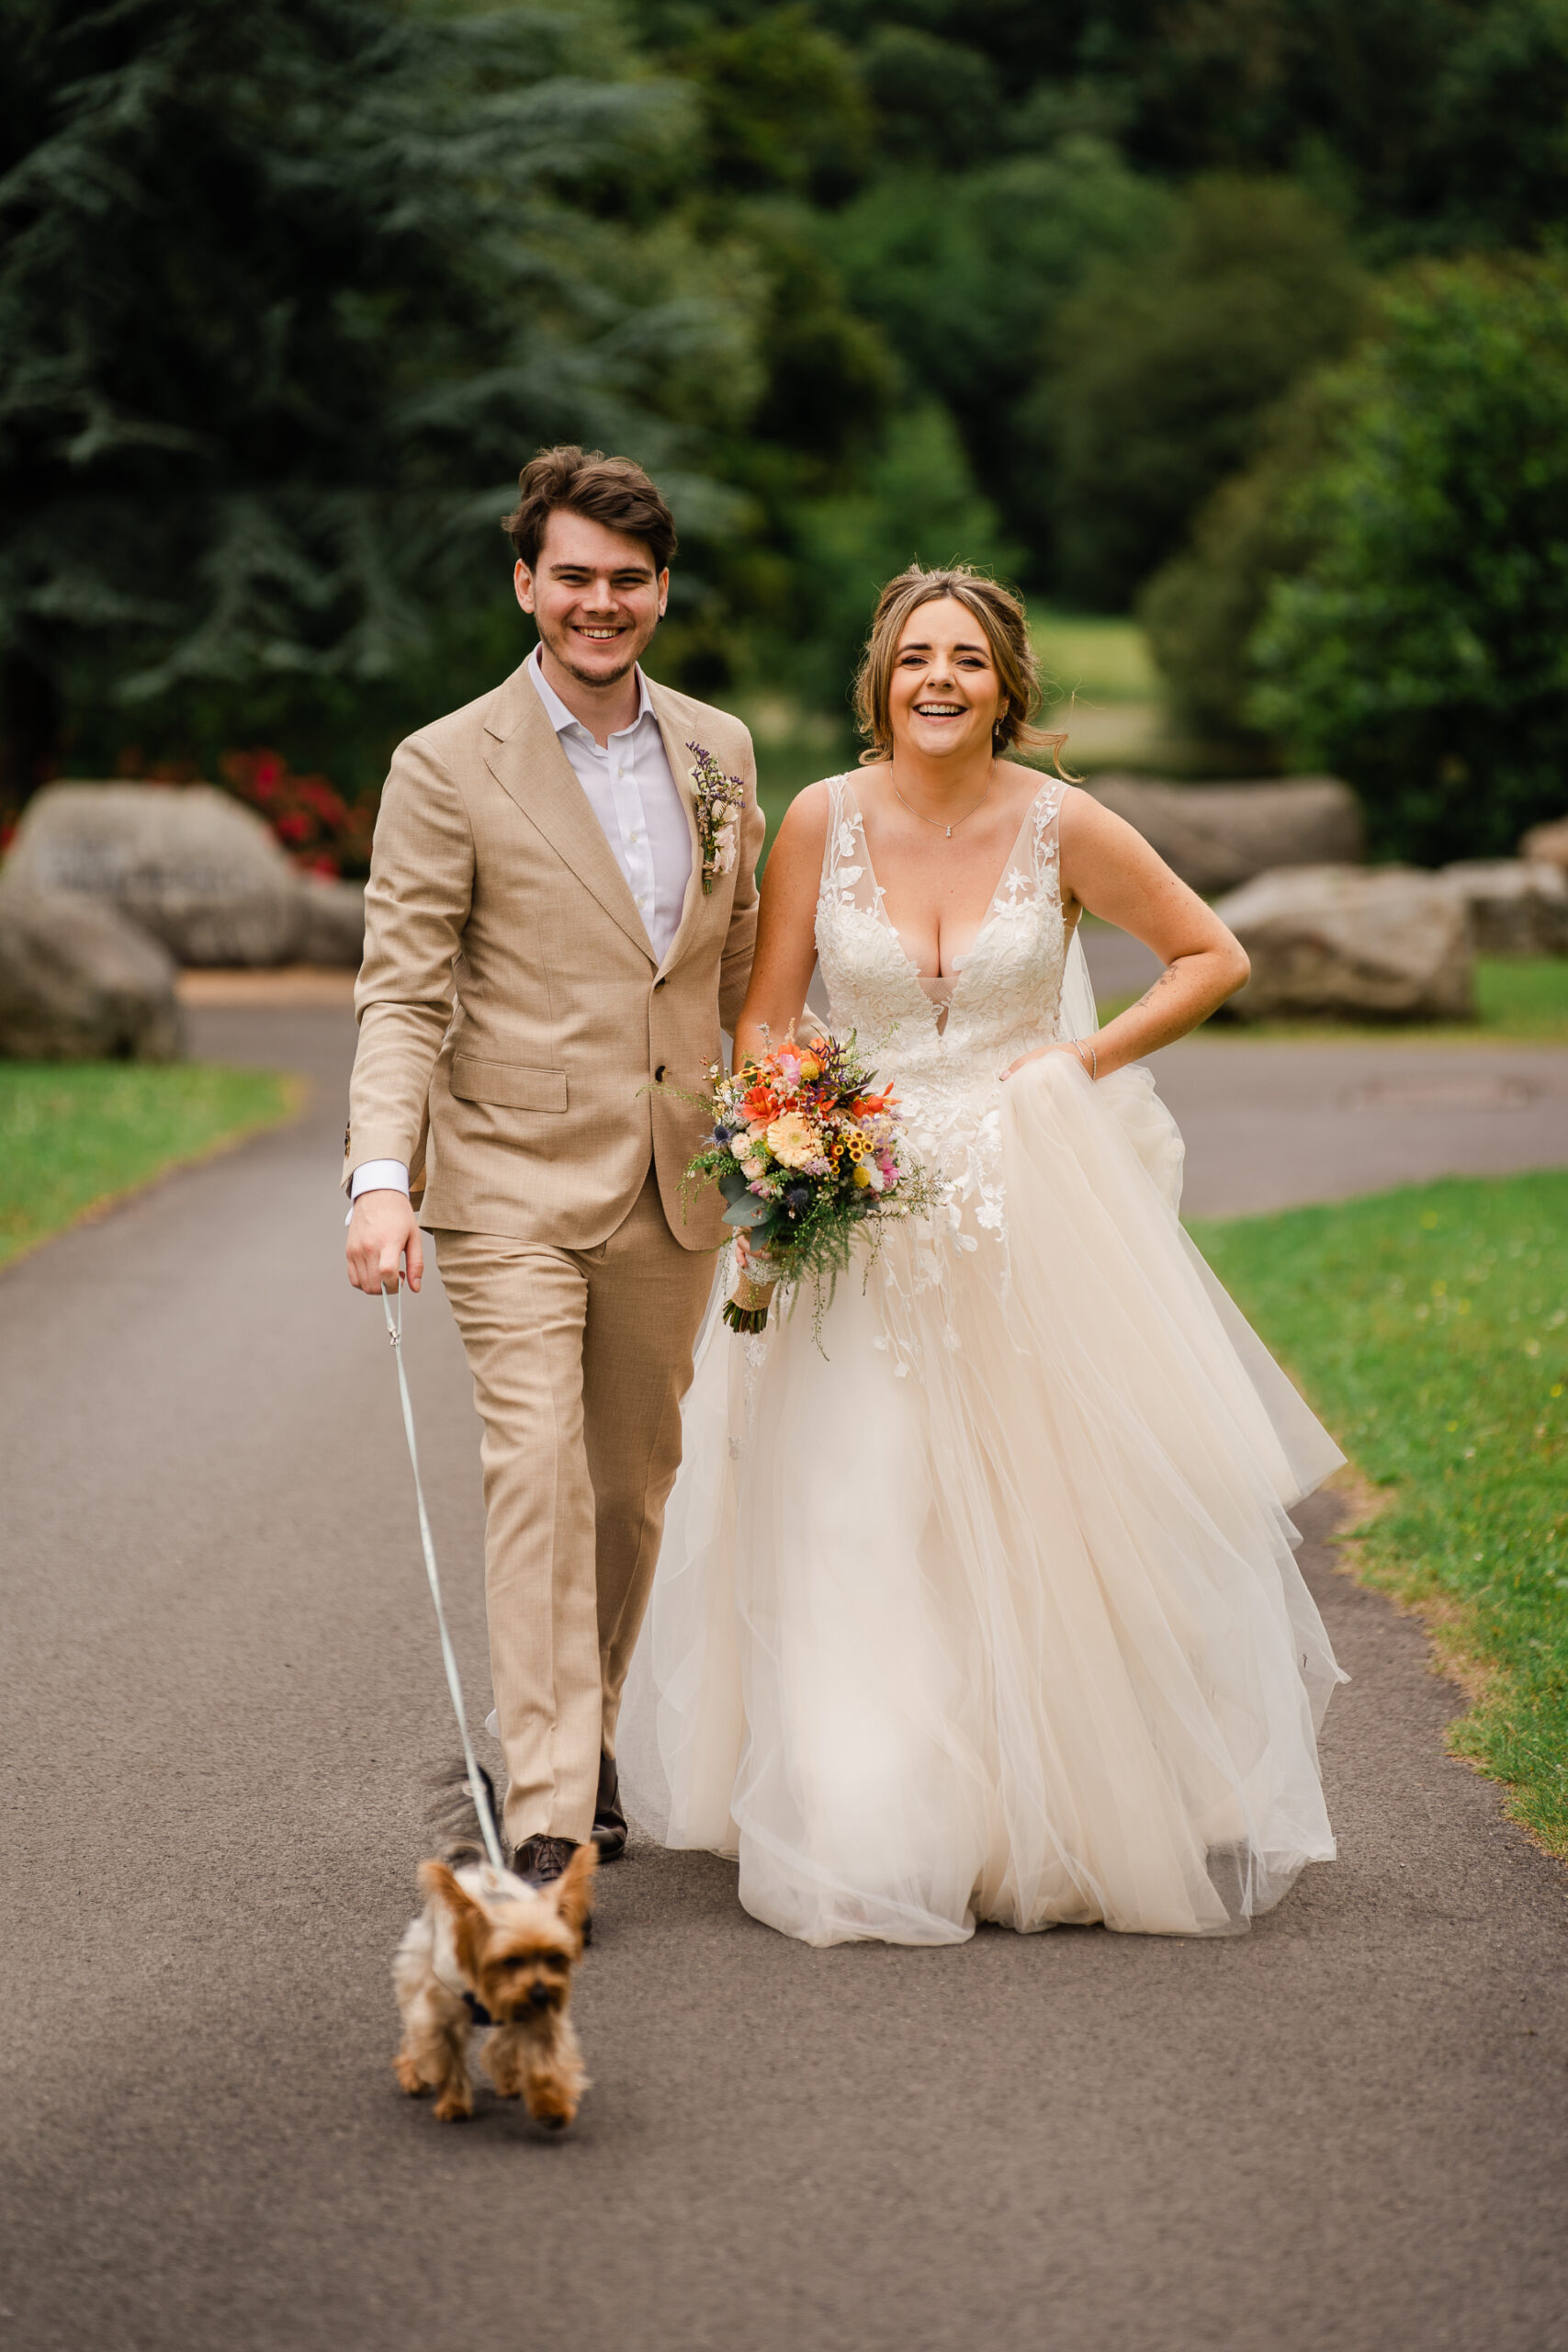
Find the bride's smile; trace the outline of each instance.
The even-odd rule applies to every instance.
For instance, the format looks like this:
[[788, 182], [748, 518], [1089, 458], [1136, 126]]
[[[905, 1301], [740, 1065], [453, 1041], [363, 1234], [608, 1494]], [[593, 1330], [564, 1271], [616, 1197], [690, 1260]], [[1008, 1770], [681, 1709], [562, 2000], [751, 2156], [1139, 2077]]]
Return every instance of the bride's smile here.
[[889, 689], [889, 707], [895, 740], [895, 766], [902, 759], [911, 797], [922, 794], [944, 824], [952, 820], [942, 805], [957, 803], [959, 822], [965, 799], [986, 789], [993, 760], [995, 728], [1005, 698], [989, 650], [971, 614], [956, 599], [934, 599], [911, 616], [898, 646]]

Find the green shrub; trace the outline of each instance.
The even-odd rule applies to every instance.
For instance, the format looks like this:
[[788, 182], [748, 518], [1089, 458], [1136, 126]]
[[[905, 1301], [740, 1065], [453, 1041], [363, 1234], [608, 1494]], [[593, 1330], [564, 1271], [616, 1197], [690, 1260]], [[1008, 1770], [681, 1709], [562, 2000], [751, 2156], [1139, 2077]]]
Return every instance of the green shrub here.
[[[928, 160], [887, 170], [825, 225], [825, 240], [858, 312], [880, 325], [919, 395], [942, 399], [958, 424], [976, 479], [1030, 550], [1037, 578], [1049, 573], [1056, 521], [1057, 485], [1052, 414], [1036, 399], [1041, 372], [1055, 345], [1062, 306], [1097, 260], [1133, 259], [1168, 238], [1174, 200], [1161, 186], [1137, 177], [1104, 141], [1070, 135], [1047, 154], [1005, 154], [966, 174], [939, 171]], [[932, 79], [931, 103], [945, 109], [947, 92]]]
[[1310, 558], [1312, 547], [1295, 493], [1325, 453], [1326, 406], [1317, 383], [1311, 381], [1280, 405], [1268, 423], [1262, 447], [1252, 463], [1223, 482], [1199, 512], [1188, 546], [1160, 567], [1140, 592], [1135, 606], [1177, 720], [1201, 739], [1249, 745], [1258, 764], [1270, 763], [1274, 747], [1248, 722], [1248, 702], [1257, 680], [1247, 650], [1276, 580], [1301, 571]]
[[1301, 760], [1341, 772], [1361, 790], [1376, 846], [1421, 862], [1511, 852], [1522, 829], [1568, 802], [1568, 259], [1511, 256], [1427, 267], [1389, 295], [1387, 330], [1332, 381], [1331, 452], [1297, 495], [1293, 525], [1314, 551], [1299, 575], [1276, 582], [1252, 650], [1262, 679], [1248, 706], [1255, 723], [1284, 739]]
[[994, 510], [976, 488], [953, 421], [944, 407], [935, 401], [915, 408], [895, 421], [883, 454], [865, 467], [861, 484], [852, 493], [804, 503], [795, 519], [795, 548], [802, 597], [795, 629], [786, 639], [764, 644], [764, 677], [789, 684], [807, 703], [822, 710], [844, 710], [878, 592], [886, 580], [916, 560], [934, 566], [959, 560], [1006, 572], [1014, 569], [1018, 553], [1002, 539]]
[[1169, 241], [1142, 257], [1100, 263], [1054, 322], [1051, 361], [1029, 421], [1054, 455], [1061, 589], [1100, 609], [1123, 610], [1141, 582], [1182, 545], [1197, 510], [1223, 479], [1253, 457], [1269, 411], [1308, 370], [1348, 349], [1368, 316], [1364, 282], [1334, 216], [1290, 183], [1219, 177], [1197, 182], [1180, 199]]

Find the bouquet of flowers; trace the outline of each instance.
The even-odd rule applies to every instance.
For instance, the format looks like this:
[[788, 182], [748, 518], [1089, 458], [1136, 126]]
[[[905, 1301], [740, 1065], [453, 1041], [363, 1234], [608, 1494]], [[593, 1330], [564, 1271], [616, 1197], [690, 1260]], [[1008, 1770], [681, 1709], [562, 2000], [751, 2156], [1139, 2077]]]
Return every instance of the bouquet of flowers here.
[[759, 1333], [766, 1326], [773, 1284], [796, 1285], [808, 1276], [816, 1283], [818, 1324], [863, 1229], [874, 1250], [883, 1220], [911, 1216], [931, 1204], [931, 1183], [909, 1156], [895, 1096], [889, 1089], [877, 1090], [852, 1035], [845, 1044], [822, 1035], [798, 1045], [792, 1035], [782, 1046], [744, 1060], [729, 1077], [715, 1065], [711, 1092], [699, 1099], [713, 1119], [712, 1135], [685, 1171], [692, 1182], [716, 1181], [728, 1203], [724, 1222], [750, 1236], [751, 1258], [737, 1295], [725, 1304], [724, 1319], [737, 1332]]

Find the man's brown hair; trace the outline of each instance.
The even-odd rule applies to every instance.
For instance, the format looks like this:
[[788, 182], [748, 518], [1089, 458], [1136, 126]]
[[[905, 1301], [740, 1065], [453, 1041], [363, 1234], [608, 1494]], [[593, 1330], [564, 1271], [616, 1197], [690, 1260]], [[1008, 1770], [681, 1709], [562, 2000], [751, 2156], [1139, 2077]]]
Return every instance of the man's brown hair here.
[[657, 573], [665, 571], [678, 546], [673, 516], [665, 500], [645, 470], [631, 459], [584, 450], [577, 445], [561, 445], [539, 451], [520, 472], [518, 506], [502, 523], [519, 558], [530, 571], [536, 571], [549, 514], [563, 507], [648, 545]]

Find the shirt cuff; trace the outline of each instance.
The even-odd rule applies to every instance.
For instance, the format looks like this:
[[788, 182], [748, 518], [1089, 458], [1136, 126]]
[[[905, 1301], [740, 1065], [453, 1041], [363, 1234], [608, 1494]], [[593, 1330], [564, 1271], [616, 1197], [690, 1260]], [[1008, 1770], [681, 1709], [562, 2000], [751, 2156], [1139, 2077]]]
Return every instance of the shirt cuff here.
[[394, 1190], [408, 1197], [412, 1193], [408, 1164], [391, 1159], [380, 1159], [362, 1163], [352, 1171], [348, 1219], [352, 1219], [352, 1204], [363, 1193], [379, 1189]]

